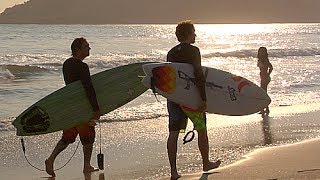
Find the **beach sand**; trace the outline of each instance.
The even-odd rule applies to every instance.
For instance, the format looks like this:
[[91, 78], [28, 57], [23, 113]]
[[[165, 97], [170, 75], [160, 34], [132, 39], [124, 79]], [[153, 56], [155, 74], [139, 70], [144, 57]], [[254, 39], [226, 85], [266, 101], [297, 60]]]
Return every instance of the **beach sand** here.
[[[246, 143], [254, 143], [253, 152], [241, 154], [242, 159], [237, 161], [230, 161], [232, 155], [217, 157], [215, 152], [211, 151], [211, 158], [221, 158], [223, 162], [221, 167], [204, 174], [200, 172], [201, 162], [195, 141], [187, 146], [180, 146], [178, 153], [183, 155], [178, 161], [178, 169], [188, 168], [182, 174], [181, 180], [186, 179], [304, 179], [320, 179], [320, 158], [317, 154], [320, 150], [320, 140], [314, 137], [310, 140], [300, 139], [300, 135], [295, 141], [280, 138], [277, 131], [295, 131], [291, 134], [305, 133], [297, 131], [302, 127], [306, 128], [306, 132], [310, 131], [307, 126], [315, 126], [311, 131], [317, 135], [320, 125], [315, 123], [320, 116], [319, 105], [311, 106], [289, 106], [272, 108], [271, 121], [273, 141], [280, 142], [280, 146], [262, 148], [258, 147], [264, 144], [261, 129], [261, 117], [257, 114], [243, 117], [237, 121], [231, 121], [235, 124], [242, 124], [238, 127], [243, 130], [243, 126], [248, 127], [250, 123], [245, 125], [245, 120], [254, 121], [252, 127], [257, 131], [245, 129], [239, 133], [234, 132], [227, 136], [223, 135], [232, 126], [219, 129], [211, 129], [207, 131], [214, 134], [210, 138], [210, 148], [218, 146], [224, 147], [242, 140]], [[64, 168], [56, 172], [57, 176], [54, 180], [76, 180], [81, 179], [89, 180], [122, 179], [170, 179], [168, 176], [169, 170], [165, 144], [167, 136], [167, 116], [154, 119], [109, 123], [103, 123], [103, 152], [105, 156], [105, 170], [87, 174], [82, 174], [82, 151], [80, 146], [71, 162]], [[44, 172], [35, 170], [27, 164], [22, 153], [19, 138], [12, 131], [2, 132], [0, 137], [1, 145], [0, 157], [2, 161], [0, 168], [0, 179], [33, 180], [52, 179]], [[35, 166], [43, 168], [44, 162], [60, 137], [60, 132], [43, 136], [26, 138], [27, 157]], [[60, 167], [70, 158], [76, 147], [76, 143], [68, 148], [57, 160], [56, 167]], [[217, 123], [224, 117], [222, 116], [210, 121], [215, 126], [222, 126]], [[92, 157], [92, 164], [96, 165], [97, 146]], [[186, 158], [190, 158], [200, 164], [186, 164]], [[146, 124], [153, 125], [146, 129]], [[297, 122], [304, 122], [303, 126]], [[258, 138], [252, 141], [253, 136]], [[288, 121], [296, 123], [287, 124]], [[234, 131], [236, 128], [228, 131]]]
[[206, 173], [200, 173], [189, 175], [185, 175], [180, 179], [203, 179], [201, 180], [210, 179], [320, 179], [320, 158], [319, 154], [320, 148], [320, 139], [313, 139], [302, 142], [288, 145], [259, 149], [245, 156], [244, 159], [233, 164], [216, 169]]
[[[272, 180], [279, 179], [320, 179], [320, 158], [319, 154], [320, 150], [320, 138], [315, 138], [292, 144], [262, 148], [257, 149], [250, 153], [245, 155], [242, 159], [229, 165], [223, 166], [219, 168], [206, 172], [190, 174], [182, 174], [181, 180], [191, 180], [198, 179], [202, 180], [211, 179], [264, 179]], [[309, 119], [316, 119], [320, 117], [320, 110], [313, 111], [319, 107], [316, 105], [314, 106], [299, 106], [295, 107], [297, 114], [289, 117], [292, 119], [308, 120]], [[292, 107], [286, 107], [277, 109], [279, 110], [273, 113], [278, 114], [283, 110], [292, 112]], [[305, 112], [306, 108], [309, 108], [310, 112], [306, 113], [300, 113]], [[168, 176], [162, 179], [170, 179]]]

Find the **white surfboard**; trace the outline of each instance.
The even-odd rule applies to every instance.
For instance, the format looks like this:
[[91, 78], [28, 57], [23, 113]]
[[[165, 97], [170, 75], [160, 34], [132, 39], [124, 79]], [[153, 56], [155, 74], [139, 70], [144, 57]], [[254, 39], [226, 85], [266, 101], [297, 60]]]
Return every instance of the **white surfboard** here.
[[[264, 90], [252, 82], [242, 77], [217, 69], [203, 66], [203, 70], [206, 80], [207, 112], [217, 114], [235, 116], [252, 114], [258, 112], [270, 104], [271, 100], [270, 98]], [[158, 93], [170, 100], [187, 107], [194, 109], [198, 107], [201, 99], [197, 88], [194, 83], [193, 65], [182, 63], [172, 63], [169, 62], [165, 63], [149, 63], [142, 66], [145, 73], [145, 76], [141, 82], [147, 87], [153, 89]]]

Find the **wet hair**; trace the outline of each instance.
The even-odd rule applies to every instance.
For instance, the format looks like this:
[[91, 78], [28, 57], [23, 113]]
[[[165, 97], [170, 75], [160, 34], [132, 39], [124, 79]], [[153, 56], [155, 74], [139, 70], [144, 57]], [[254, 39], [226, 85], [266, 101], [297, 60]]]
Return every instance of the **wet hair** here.
[[177, 38], [179, 42], [183, 42], [184, 41], [188, 38], [189, 34], [193, 33], [194, 29], [194, 26], [191, 20], [187, 20], [185, 21], [179, 22], [176, 28], [176, 29], [175, 33]]
[[258, 49], [258, 53], [257, 57], [258, 59], [267, 58], [268, 56], [267, 52], [267, 48], [265, 47], [261, 47]]
[[71, 45], [72, 56], [74, 56], [76, 52], [80, 49], [81, 49], [82, 44], [87, 41], [86, 40], [86, 39], [82, 37], [78, 38], [74, 39], [74, 40]]

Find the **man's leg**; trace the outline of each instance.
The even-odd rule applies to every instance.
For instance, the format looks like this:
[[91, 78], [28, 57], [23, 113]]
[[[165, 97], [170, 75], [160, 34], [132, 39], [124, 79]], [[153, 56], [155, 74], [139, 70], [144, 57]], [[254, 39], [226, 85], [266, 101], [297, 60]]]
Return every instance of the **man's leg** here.
[[86, 123], [82, 125], [77, 127], [78, 132], [79, 130], [80, 139], [82, 143], [83, 147], [84, 160], [83, 173], [87, 173], [99, 170], [100, 169], [97, 169], [92, 166], [91, 165], [91, 161], [93, 146], [93, 144], [95, 140], [95, 128], [88, 123]]
[[[266, 94], [267, 92], [267, 87], [269, 82], [264, 79], [261, 79], [260, 87], [265, 90]], [[261, 115], [262, 113], [262, 116], [267, 115], [269, 115], [269, 108], [267, 107], [265, 108], [263, 108], [260, 112]]]
[[209, 145], [208, 141], [207, 130], [203, 129], [204, 130], [198, 130], [198, 145], [203, 161], [203, 171], [209, 171], [209, 170], [217, 168], [221, 163], [221, 161], [219, 160], [215, 162], [213, 162], [209, 161]]
[[175, 103], [168, 100], [167, 107], [169, 115], [169, 136], [167, 142], [167, 149], [168, 155], [171, 171], [171, 180], [175, 180], [181, 177], [182, 176], [178, 174], [176, 165], [177, 155], [177, 141], [179, 136], [180, 130], [185, 130], [187, 125], [187, 118], [186, 116], [178, 104]]
[[167, 149], [168, 155], [171, 171], [171, 179], [177, 179], [181, 177], [178, 173], [177, 170], [176, 166], [177, 148], [177, 142], [179, 134], [179, 131], [172, 131], [168, 133], [170, 134], [169, 135], [167, 143]]
[[93, 144], [86, 144], [84, 145], [83, 146], [84, 159], [84, 163], [83, 172], [86, 173], [95, 171], [99, 170], [97, 169], [92, 166], [91, 165], [91, 161], [93, 146]]
[[58, 155], [59, 154], [70, 144], [66, 142], [61, 139], [57, 144], [50, 156], [49, 158], [45, 160], [46, 172], [53, 177], [57, 176], [55, 175], [53, 165], [55, 160]]

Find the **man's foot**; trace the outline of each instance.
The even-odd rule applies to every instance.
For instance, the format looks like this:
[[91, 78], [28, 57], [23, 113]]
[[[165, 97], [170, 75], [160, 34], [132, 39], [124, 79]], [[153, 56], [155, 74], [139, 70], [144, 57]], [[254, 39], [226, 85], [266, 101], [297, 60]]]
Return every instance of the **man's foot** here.
[[208, 171], [219, 167], [221, 163], [221, 162], [222, 161], [218, 160], [214, 162], [209, 162], [206, 166], [204, 163], [203, 167], [203, 171]]
[[48, 159], [45, 160], [46, 172], [53, 177], [57, 177], [56, 176], [53, 169], [53, 161], [51, 161]]
[[99, 171], [99, 169], [97, 168], [95, 168], [91, 166], [89, 167], [87, 167], [83, 169], [83, 173], [90, 173], [95, 171]]
[[181, 175], [178, 174], [174, 176], [171, 176], [170, 180], [176, 180], [182, 177], [181, 176]]

